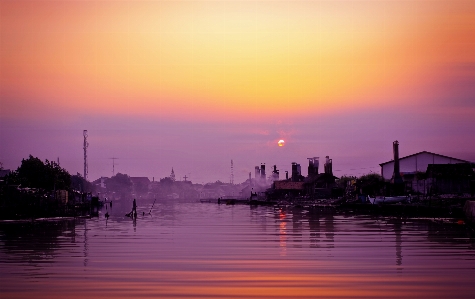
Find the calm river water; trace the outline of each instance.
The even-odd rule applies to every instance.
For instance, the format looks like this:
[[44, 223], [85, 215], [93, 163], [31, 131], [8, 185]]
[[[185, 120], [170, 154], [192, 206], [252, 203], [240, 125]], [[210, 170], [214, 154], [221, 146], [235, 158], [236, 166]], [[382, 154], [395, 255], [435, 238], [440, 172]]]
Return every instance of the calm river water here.
[[110, 217], [106, 222], [104, 208], [99, 218], [55, 221], [38, 221], [34, 223], [0, 223], [0, 298], [267, 298], [392, 298], [473, 298], [475, 291], [475, 235], [464, 225], [435, 223], [425, 220], [402, 220], [359, 215], [347, 215], [292, 208], [235, 206], [206, 203], [156, 203], [149, 215], [151, 204], [138, 205], [139, 218], [135, 221], [124, 216], [131, 206], [128, 202], [127, 207], [116, 204], [108, 210]]

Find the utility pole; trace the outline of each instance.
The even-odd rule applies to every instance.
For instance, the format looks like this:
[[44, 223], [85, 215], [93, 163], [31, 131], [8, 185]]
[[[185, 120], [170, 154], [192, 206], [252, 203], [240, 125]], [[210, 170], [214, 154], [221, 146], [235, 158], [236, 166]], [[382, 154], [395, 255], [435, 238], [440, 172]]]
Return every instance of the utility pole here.
[[230, 184], [234, 185], [232, 184], [234, 184], [234, 180], [233, 167], [233, 161], [231, 158], [231, 171]]
[[[87, 153], [87, 149], [89, 145], [87, 139], [88, 135], [86, 130], [83, 131], [84, 141], [83, 145], [84, 153], [84, 179], [87, 180], [88, 170]], [[58, 166], [59, 164], [59, 157], [58, 159]]]
[[113, 163], [112, 167], [113, 177], [115, 174], [115, 160], [119, 158], [113, 157], [108, 159], [112, 159]]

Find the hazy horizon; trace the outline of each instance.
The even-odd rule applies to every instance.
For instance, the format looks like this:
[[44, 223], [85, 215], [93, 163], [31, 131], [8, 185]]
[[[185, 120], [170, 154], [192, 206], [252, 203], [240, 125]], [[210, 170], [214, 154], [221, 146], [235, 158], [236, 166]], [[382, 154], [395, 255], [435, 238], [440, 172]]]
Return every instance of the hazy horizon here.
[[[55, 161], [59, 158], [61, 166], [72, 174], [83, 173], [83, 130], [88, 130], [88, 147], [89, 181], [112, 174], [112, 157], [117, 157], [115, 172], [158, 179], [169, 176], [173, 166], [178, 181], [186, 175], [194, 184], [230, 180], [230, 160], [234, 160], [234, 182], [239, 183], [254, 175], [254, 166], [266, 163], [268, 172], [275, 163], [284, 177], [292, 162], [300, 163], [305, 176], [308, 163], [306, 157], [320, 157], [320, 172], [326, 155], [331, 157], [335, 176], [380, 173], [379, 164], [392, 159], [392, 141], [399, 140], [401, 156], [427, 151], [475, 162], [475, 1], [451, 1], [252, 1], [112, 1], [0, 1], [0, 160], [5, 168], [15, 170], [28, 155]], [[277, 141], [284, 139], [286, 144], [279, 148]]]

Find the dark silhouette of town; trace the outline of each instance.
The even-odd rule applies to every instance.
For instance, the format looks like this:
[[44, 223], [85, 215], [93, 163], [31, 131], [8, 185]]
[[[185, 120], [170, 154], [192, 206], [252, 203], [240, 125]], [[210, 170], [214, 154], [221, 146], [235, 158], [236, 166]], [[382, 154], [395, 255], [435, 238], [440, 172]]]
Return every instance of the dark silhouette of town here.
[[[336, 177], [333, 173], [333, 162], [329, 155], [325, 157], [321, 173], [319, 157], [308, 158], [307, 176], [303, 176], [301, 164], [291, 163], [291, 172], [285, 171], [285, 177], [274, 164], [268, 172], [264, 163], [255, 167], [253, 176], [250, 171], [248, 179], [240, 183], [235, 183], [232, 175], [230, 182], [217, 181], [203, 184], [193, 183], [186, 175], [178, 181], [173, 167], [169, 176], [157, 180], [146, 177], [133, 177], [119, 172], [111, 177], [102, 177], [89, 182], [82, 174], [71, 175], [57, 163], [53, 161], [43, 161], [31, 155], [27, 159], [23, 159], [17, 170], [0, 169], [0, 188], [1, 218], [28, 218], [63, 215], [94, 214], [104, 204], [112, 206], [113, 202], [149, 202], [163, 201], [186, 202], [209, 202], [221, 204], [252, 204], [275, 205], [285, 203], [295, 205], [329, 205], [337, 206], [358, 204], [366, 208], [370, 204], [374, 205], [404, 204], [406, 213], [417, 205], [417, 213], [421, 214], [428, 212], [419, 208], [424, 205], [432, 211], [436, 207], [446, 212], [461, 211], [465, 207], [465, 215], [472, 218], [475, 213], [475, 207], [470, 207], [475, 191], [475, 163], [425, 151], [399, 158], [399, 144], [396, 140], [393, 144], [394, 159], [380, 164], [381, 174], [371, 173], [359, 177], [349, 176]], [[397, 211], [399, 206], [391, 205], [387, 210]]]

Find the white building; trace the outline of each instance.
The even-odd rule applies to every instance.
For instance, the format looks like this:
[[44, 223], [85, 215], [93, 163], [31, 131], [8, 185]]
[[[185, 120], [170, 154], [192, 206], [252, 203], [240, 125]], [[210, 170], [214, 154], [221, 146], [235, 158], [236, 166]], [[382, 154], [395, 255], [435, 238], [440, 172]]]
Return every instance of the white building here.
[[[420, 172], [426, 172], [428, 164], [446, 164], [467, 163], [471, 163], [468, 161], [459, 159], [446, 156], [425, 151], [414, 154], [405, 157], [399, 158], [400, 164], [400, 170], [401, 174]], [[392, 178], [394, 170], [394, 160], [393, 160], [379, 164], [381, 167], [381, 175], [385, 180], [389, 180]]]

